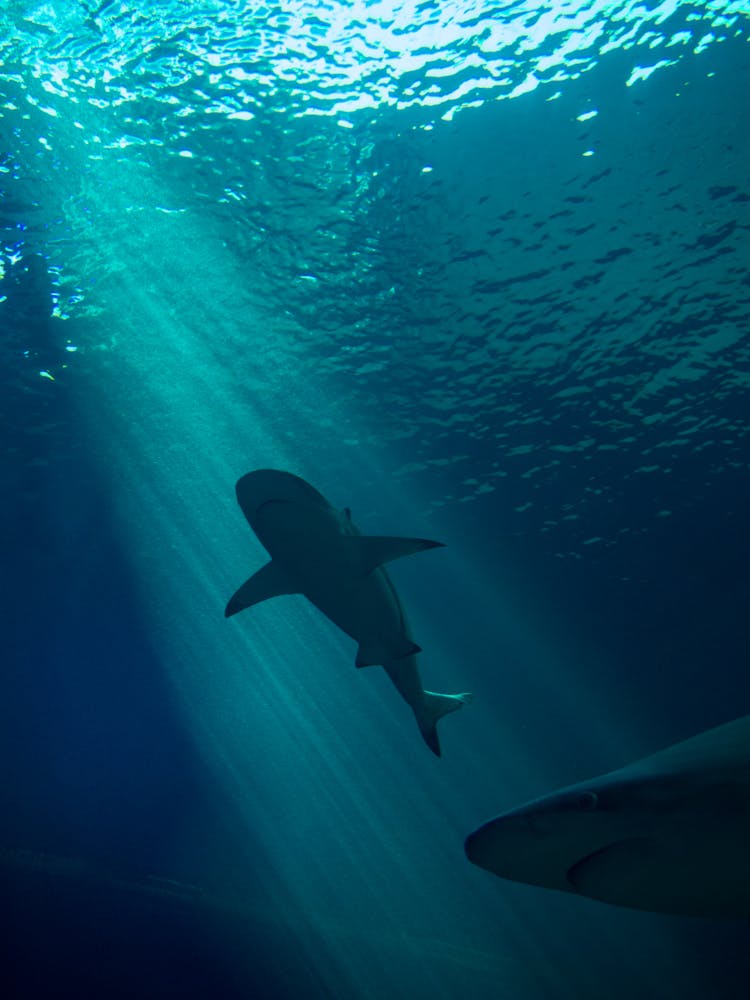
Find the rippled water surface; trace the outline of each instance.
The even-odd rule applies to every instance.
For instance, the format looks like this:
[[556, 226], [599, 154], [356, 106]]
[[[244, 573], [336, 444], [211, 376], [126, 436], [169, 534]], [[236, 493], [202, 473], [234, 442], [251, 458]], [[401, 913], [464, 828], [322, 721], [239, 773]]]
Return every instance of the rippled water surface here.
[[[199, 298], [209, 282], [222, 285], [222, 302], [206, 335], [220, 349], [235, 350], [238, 378], [248, 378], [247, 344], [290, 379], [311, 366], [348, 413], [362, 415], [371, 448], [404, 441], [402, 475], [426, 474], [435, 492], [433, 470], [448, 460], [464, 473], [450, 488], [449, 500], [495, 489], [513, 476], [513, 507], [535, 502], [533, 490], [567, 464], [580, 470], [544, 514], [555, 522], [597, 490], [621, 495], [628, 483], [678, 467], [685, 450], [704, 449], [710, 475], [743, 458], [744, 424], [736, 409], [746, 388], [747, 228], [750, 215], [742, 142], [748, 111], [717, 64], [737, 65], [746, 51], [747, 5], [521, 4], [163, 4], [72, 4], [13, 4], [3, 16], [5, 269], [10, 280], [20, 256], [35, 252], [48, 259], [55, 281], [55, 315], [76, 321], [104, 309], [112, 280], [122, 288], [129, 256], [149, 256], [157, 273], [166, 254], [181, 312], [217, 307]], [[591, 483], [582, 462], [600, 465], [607, 453], [620, 464], [616, 482]], [[94, 347], [79, 333], [76, 357], [65, 357], [72, 378]], [[249, 331], [248, 307], [269, 326], [266, 336]], [[187, 257], [169, 250], [187, 239]]]

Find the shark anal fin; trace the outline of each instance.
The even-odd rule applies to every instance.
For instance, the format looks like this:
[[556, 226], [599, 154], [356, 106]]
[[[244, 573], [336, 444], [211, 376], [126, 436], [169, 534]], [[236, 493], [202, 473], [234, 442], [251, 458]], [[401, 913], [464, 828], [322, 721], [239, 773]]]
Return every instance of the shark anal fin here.
[[416, 654], [422, 651], [420, 647], [410, 639], [404, 637], [402, 645], [401, 642], [396, 649], [391, 648], [387, 649], [379, 645], [370, 645], [360, 644], [355, 662], [357, 668], [373, 665], [381, 665], [389, 661], [401, 659], [407, 656]]
[[247, 608], [273, 597], [287, 594], [298, 593], [297, 589], [291, 584], [286, 575], [274, 562], [270, 561], [248, 579], [235, 593], [230, 599], [225, 609], [225, 617], [229, 617]]
[[354, 558], [359, 564], [362, 572], [365, 576], [381, 565], [399, 558], [432, 548], [442, 547], [444, 543], [426, 539], [383, 536], [357, 536], [347, 538], [345, 543], [354, 551]]

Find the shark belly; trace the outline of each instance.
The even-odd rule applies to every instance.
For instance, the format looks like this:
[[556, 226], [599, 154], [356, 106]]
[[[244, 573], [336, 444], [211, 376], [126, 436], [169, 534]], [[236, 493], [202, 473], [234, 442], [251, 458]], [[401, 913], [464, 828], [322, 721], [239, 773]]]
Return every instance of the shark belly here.
[[391, 660], [399, 660], [413, 652], [416, 647], [405, 623], [400, 606], [392, 591], [383, 580], [384, 570], [378, 570], [359, 579], [346, 573], [324, 585], [312, 576], [305, 580], [302, 592], [331, 621], [359, 644], [361, 652], [357, 665], [379, 664], [384, 665]]
[[415, 644], [408, 632], [398, 597], [383, 567], [364, 573], [346, 542], [360, 533], [332, 507], [280, 502], [264, 504], [257, 515], [256, 532], [271, 556], [298, 589], [331, 621], [359, 644], [358, 665], [382, 664], [391, 659], [398, 659], [416, 650]]

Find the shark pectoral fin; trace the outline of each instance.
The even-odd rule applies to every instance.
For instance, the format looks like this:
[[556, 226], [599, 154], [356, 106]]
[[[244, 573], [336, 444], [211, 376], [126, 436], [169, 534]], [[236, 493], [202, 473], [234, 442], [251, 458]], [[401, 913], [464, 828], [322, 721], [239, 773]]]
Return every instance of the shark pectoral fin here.
[[360, 668], [371, 665], [381, 665], [392, 660], [398, 660], [410, 655], [416, 654], [422, 651], [420, 647], [410, 639], [404, 637], [402, 642], [397, 645], [395, 649], [391, 647], [387, 649], [381, 644], [360, 644], [355, 662], [356, 667]]
[[701, 877], [701, 852], [689, 838], [687, 843], [674, 842], [668, 838], [640, 837], [616, 842], [590, 854], [571, 867], [567, 873], [567, 880], [574, 891], [584, 896], [601, 901], [648, 911], [692, 915], [709, 915], [710, 909], [700, 891], [706, 887]]
[[390, 561], [428, 549], [438, 547], [442, 547], [444, 543], [423, 539], [385, 536], [356, 536], [347, 538], [345, 542], [353, 551], [355, 560], [359, 563], [363, 575], [370, 573], [379, 566]]
[[273, 597], [298, 592], [295, 587], [291, 584], [283, 571], [271, 560], [246, 581], [235, 593], [230, 599], [225, 609], [225, 617], [229, 617], [240, 611]]

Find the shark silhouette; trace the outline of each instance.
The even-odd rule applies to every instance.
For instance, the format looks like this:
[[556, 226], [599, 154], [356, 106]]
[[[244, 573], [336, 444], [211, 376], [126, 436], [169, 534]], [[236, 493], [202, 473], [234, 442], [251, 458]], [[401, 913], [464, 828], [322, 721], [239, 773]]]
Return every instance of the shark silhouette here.
[[470, 861], [502, 878], [574, 893], [600, 901], [652, 912], [705, 917], [750, 918], [750, 715], [712, 729], [614, 772], [568, 787], [503, 814], [483, 825], [466, 839], [465, 850]]
[[415, 655], [421, 651], [412, 638], [401, 602], [383, 564], [406, 555], [436, 547], [443, 543], [414, 538], [363, 536], [353, 524], [349, 508], [339, 512], [312, 486], [291, 473], [273, 470], [258, 470], [245, 475], [235, 484], [238, 502], [253, 530], [272, 558], [244, 583], [230, 599], [225, 610], [226, 618], [273, 596], [302, 593], [337, 626], [358, 643], [356, 666], [382, 665], [402, 697], [412, 709], [423, 738], [434, 755], [441, 756], [436, 724], [440, 717], [455, 710], [471, 699], [470, 693], [447, 695], [423, 690]]

